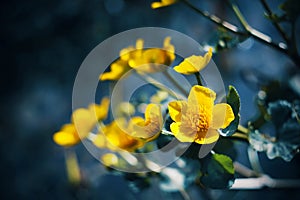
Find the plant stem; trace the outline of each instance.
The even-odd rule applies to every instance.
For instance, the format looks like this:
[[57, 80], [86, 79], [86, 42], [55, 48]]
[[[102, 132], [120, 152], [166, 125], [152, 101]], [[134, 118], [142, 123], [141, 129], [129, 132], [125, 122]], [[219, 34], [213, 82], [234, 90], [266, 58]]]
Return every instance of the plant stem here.
[[203, 86], [200, 75], [200, 72], [196, 72], [195, 75], [195, 76], [197, 80], [198, 85]]
[[176, 99], [184, 99], [184, 97], [180, 95], [176, 94], [171, 90], [161, 83], [151, 77], [146, 75], [147, 74], [143, 74], [138, 72], [137, 73], [141, 79], [157, 88], [164, 91], [168, 92], [169, 95]]
[[169, 71], [164, 71], [163, 73], [171, 82], [174, 86], [178, 88], [183, 95], [188, 96], [188, 92], [176, 81], [172, 75], [167, 72]]
[[247, 135], [237, 132], [234, 133], [234, 134], [228, 137], [223, 137], [226, 138], [230, 138], [240, 140], [244, 142], [245, 142], [249, 143], [249, 140]]
[[245, 127], [239, 124], [238, 127], [237, 131], [246, 135], [250, 134], [249, 133], [249, 129], [248, 129]]

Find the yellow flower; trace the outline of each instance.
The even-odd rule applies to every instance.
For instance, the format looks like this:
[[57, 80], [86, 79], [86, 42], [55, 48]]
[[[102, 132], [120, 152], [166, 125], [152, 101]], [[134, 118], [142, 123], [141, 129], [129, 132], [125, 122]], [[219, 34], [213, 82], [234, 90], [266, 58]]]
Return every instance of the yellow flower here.
[[145, 142], [141, 140], [130, 135], [130, 131], [129, 131], [126, 119], [122, 118], [118, 118], [110, 124], [101, 129], [103, 133], [99, 133], [94, 141], [95, 145], [101, 148], [106, 147], [116, 152], [119, 148], [120, 149], [128, 151], [133, 151], [143, 146]]
[[95, 114], [97, 121], [101, 121], [105, 119], [106, 118], [108, 114], [110, 101], [109, 99], [110, 98], [104, 97], [101, 102], [100, 105], [96, 104], [93, 104], [89, 105], [88, 109], [93, 113]]
[[118, 157], [115, 154], [111, 153], [107, 153], [105, 154], [101, 157], [101, 159], [102, 163], [106, 166], [111, 167], [109, 166], [114, 166], [118, 165], [119, 161]]
[[209, 48], [209, 51], [206, 53], [204, 57], [201, 56], [197, 56], [193, 55], [187, 58], [177, 66], [174, 67], [174, 70], [179, 73], [188, 75], [191, 74], [198, 72], [205, 68], [210, 61], [212, 56], [212, 48]]
[[170, 116], [174, 122], [170, 126], [172, 132], [177, 139], [182, 142], [195, 142], [201, 144], [207, 144], [212, 143], [218, 140], [219, 136], [218, 129], [222, 128], [226, 128], [234, 119], [234, 114], [229, 104], [223, 103], [218, 104], [214, 105], [214, 103], [216, 96], [215, 92], [208, 88], [201, 86], [196, 85], [192, 87], [187, 101], [178, 101], [170, 102], [168, 106]]
[[126, 61], [119, 59], [118, 60], [111, 64], [110, 69], [112, 71], [106, 72], [100, 75], [100, 79], [101, 81], [110, 80], [116, 80], [120, 79], [123, 75], [131, 69]]
[[53, 135], [53, 139], [58, 145], [63, 146], [72, 146], [78, 144], [81, 140], [82, 139], [86, 138], [95, 125], [96, 121], [96, 119], [88, 109], [79, 108], [81, 109], [76, 109], [72, 115], [72, 123], [64, 125], [59, 132], [57, 132]]
[[114, 151], [121, 149], [129, 151], [133, 151], [141, 147], [143, 147], [146, 142], [149, 142], [157, 138], [161, 131], [163, 125], [163, 121], [160, 107], [155, 104], [149, 104], [146, 109], [145, 114], [145, 119], [141, 117], [132, 117], [128, 123], [125, 118], [118, 118], [110, 124], [104, 127], [101, 132], [97, 135], [93, 142], [97, 147], [102, 148], [108, 148]]
[[170, 43], [171, 37], [166, 37], [164, 41], [164, 45], [162, 49], [158, 48], [152, 48], [144, 50], [143, 45], [144, 41], [141, 39], [136, 40], [136, 46], [130, 46], [121, 50], [120, 53], [120, 58], [113, 63], [112, 63], [110, 67], [110, 71], [104, 73], [99, 77], [101, 81], [108, 80], [116, 80], [120, 79], [123, 75], [131, 69], [135, 69], [135, 70], [147, 73], [152, 73], [164, 70], [160, 65], [170, 65], [175, 58], [175, 50], [174, 46]]
[[152, 96], [151, 95], [150, 102], [154, 103], [158, 103], [158, 104], [164, 101], [168, 98], [169, 95], [168, 92], [160, 90], [158, 91]]
[[154, 9], [166, 6], [168, 6], [177, 2], [179, 0], [161, 0], [161, 2], [153, 2], [151, 5], [152, 8]]
[[89, 109], [81, 108], [80, 108], [74, 111], [72, 115], [71, 120], [72, 123], [67, 124], [62, 127], [60, 131], [56, 132], [53, 136], [53, 141], [59, 145], [67, 147], [68, 146], [72, 146], [78, 144], [81, 140], [86, 138], [95, 126], [97, 122], [97, 121], [105, 119], [107, 117], [109, 105], [109, 99], [105, 97], [106, 98], [103, 98], [100, 105], [94, 104], [90, 104]]
[[131, 133], [132, 136], [143, 139], [147, 142], [151, 141], [157, 138], [159, 135], [162, 129], [163, 125], [163, 120], [160, 106], [156, 104], [149, 104], [146, 109], [145, 112], [145, 120], [141, 117], [133, 117], [129, 123], [129, 127], [132, 132]]
[[130, 60], [135, 59], [141, 56], [142, 51], [143, 47], [143, 42], [145, 42], [141, 39], [138, 39], [136, 42], [136, 47], [130, 46], [121, 50], [120, 53], [120, 58], [118, 59], [113, 63], [112, 63], [110, 67], [111, 71], [101, 74], [100, 77], [99, 77], [101, 81], [108, 80], [116, 80], [120, 79], [123, 75], [131, 69], [131, 68], [128, 63]]
[[166, 68], [162, 68], [161, 65], [166, 65], [168, 66], [174, 61], [175, 57], [175, 53], [174, 55], [175, 50], [174, 46], [170, 43], [171, 38], [170, 37], [166, 37], [164, 41], [164, 45], [162, 49], [158, 48], [153, 48], [147, 49], [141, 52], [140, 56], [136, 56], [134, 59], [130, 59], [129, 62], [129, 66], [137, 70], [138, 71], [140, 71], [148, 73], [152, 73], [164, 70]]

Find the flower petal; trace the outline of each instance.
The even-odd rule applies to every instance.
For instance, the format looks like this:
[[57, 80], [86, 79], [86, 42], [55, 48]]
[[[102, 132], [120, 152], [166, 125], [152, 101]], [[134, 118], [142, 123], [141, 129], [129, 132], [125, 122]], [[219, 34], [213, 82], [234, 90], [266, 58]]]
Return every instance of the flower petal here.
[[151, 5], [152, 9], [160, 8], [161, 7], [168, 6], [177, 2], [177, 0], [161, 0], [161, 2], [153, 2]]
[[91, 111], [87, 109], [80, 108], [76, 110], [75, 110], [72, 115], [72, 122], [76, 128], [78, 134], [81, 139], [83, 139], [87, 137], [89, 133], [93, 128], [97, 122], [97, 120], [95, 116], [93, 115]]
[[180, 122], [181, 120], [182, 110], [187, 110], [182, 107], [187, 108], [187, 102], [185, 101], [172, 101], [174, 102], [170, 102], [168, 105], [169, 114], [173, 121], [174, 120], [176, 122]]
[[130, 70], [130, 68], [127, 64], [127, 61], [121, 60], [117, 60], [116, 62], [112, 63], [110, 67], [112, 71], [106, 72], [100, 75], [100, 79], [101, 81], [108, 80], [117, 80], [121, 78], [126, 72]]
[[[80, 139], [79, 137], [76, 137], [76, 130], [74, 126], [73, 127], [73, 131], [71, 132], [65, 131], [61, 131], [57, 132], [53, 135], [53, 139], [55, 143], [61, 146], [72, 146], [78, 143], [79, 143]], [[70, 128], [69, 130], [71, 130]]]
[[204, 57], [200, 56], [197, 56], [193, 55], [189, 57], [184, 59], [179, 65], [174, 67], [174, 70], [179, 73], [185, 74], [187, 75], [195, 73], [200, 71], [207, 66], [207, 65], [210, 61], [212, 56], [212, 50], [210, 47], [209, 52], [206, 53]]
[[[194, 142], [195, 138], [196, 132], [191, 134], [189, 133], [192, 129], [187, 129], [181, 126], [182, 124], [179, 122], [173, 122], [170, 126], [171, 131], [177, 139], [181, 142]], [[188, 132], [185, 132], [186, 129]]]
[[226, 128], [234, 119], [234, 114], [230, 105], [225, 103], [219, 103], [221, 104], [216, 104], [213, 108], [213, 115], [212, 122], [210, 127], [216, 129], [222, 128]]
[[89, 105], [89, 109], [92, 113], [93, 114], [94, 112], [98, 121], [104, 120], [107, 116], [108, 114], [110, 101], [109, 98], [105, 97], [102, 100], [100, 105], [94, 104]]
[[217, 141], [219, 137], [219, 134], [217, 130], [213, 129], [209, 128], [211, 129], [208, 129], [208, 130], [204, 137], [197, 137], [195, 141], [196, 143], [201, 144], [209, 144], [213, 143]]
[[[129, 136], [129, 132], [126, 127], [126, 120], [122, 118], [118, 119], [117, 119], [103, 129], [103, 131], [105, 135], [107, 140], [110, 144], [106, 145], [110, 148], [110, 145], [117, 147], [121, 149], [129, 151], [133, 151], [138, 148], [142, 147], [145, 143], [143, 141], [130, 135]], [[113, 147], [112, 150], [116, 150]]]
[[210, 124], [212, 116], [212, 112], [215, 98], [216, 98], [216, 93], [212, 90], [206, 87], [205, 87], [197, 85], [192, 87], [190, 93], [188, 97], [188, 107], [195, 107], [199, 109], [198, 111], [196, 110], [193, 112], [199, 112], [205, 114], [205, 115], [207, 119], [207, 123]]
[[160, 106], [159, 106], [155, 104], [149, 104], [146, 109], [145, 114], [145, 121], [143, 118], [139, 117], [133, 117], [130, 122], [129, 125], [129, 130], [133, 129], [132, 130], [132, 135], [135, 137], [144, 139], [148, 142], [154, 140], [160, 133], [163, 125], [163, 121]]

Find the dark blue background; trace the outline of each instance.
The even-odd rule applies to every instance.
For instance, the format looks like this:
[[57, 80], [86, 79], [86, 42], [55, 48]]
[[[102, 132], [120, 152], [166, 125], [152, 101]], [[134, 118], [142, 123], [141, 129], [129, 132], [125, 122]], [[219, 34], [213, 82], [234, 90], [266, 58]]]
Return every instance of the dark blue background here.
[[[35, 0], [21, 1], [11, 0], [1, 2], [0, 10], [1, 30], [0, 44], [1, 58], [0, 89], [0, 116], [1, 192], [2, 199], [132, 199], [173, 198], [180, 198], [179, 194], [161, 194], [154, 189], [149, 190], [142, 195], [132, 193], [121, 178], [110, 175], [96, 178], [93, 183], [87, 184], [77, 190], [68, 185], [65, 170], [63, 149], [52, 142], [52, 135], [59, 129], [61, 125], [68, 122], [71, 114], [71, 99], [73, 83], [78, 69], [87, 54], [102, 41], [115, 34], [133, 28], [151, 26], [170, 28], [185, 33], [201, 43], [212, 39], [216, 33], [214, 25], [181, 4], [158, 10], [154, 10], [150, 8], [151, 1], [145, 0]], [[240, 92], [242, 104], [241, 117], [244, 124], [256, 114], [254, 100], [254, 96], [258, 88], [241, 80], [240, 73], [248, 69], [255, 72], [259, 71], [271, 77], [277, 77], [282, 80], [286, 80], [290, 77], [289, 72], [294, 70], [290, 61], [280, 53], [253, 40], [249, 40], [244, 46], [225, 51], [213, 57], [222, 74], [226, 85], [233, 84]], [[240, 1], [239, 5], [250, 23], [257, 29], [274, 37], [275, 41], [282, 41], [272, 25], [264, 18], [262, 6], [256, 1]], [[297, 159], [290, 164], [277, 159], [269, 162], [262, 154], [262, 159], [266, 170], [275, 176], [290, 178], [299, 178], [300, 174]], [[263, 195], [273, 199], [282, 199], [296, 193], [279, 190], [263, 190], [251, 192], [230, 192], [219, 194], [221, 198], [246, 199], [259, 198]], [[196, 1], [198, 6], [226, 19], [235, 24], [239, 25], [228, 6], [221, 5], [222, 1]], [[75, 150], [83, 152], [79, 159], [85, 169], [89, 169], [89, 160], [94, 160], [80, 144]], [[240, 160], [248, 166], [245, 147], [241, 146]], [[202, 195], [191, 189], [192, 198], [206, 198]], [[274, 7], [281, 1], [276, 0], [272, 3]], [[94, 166], [96, 162], [90, 162]]]

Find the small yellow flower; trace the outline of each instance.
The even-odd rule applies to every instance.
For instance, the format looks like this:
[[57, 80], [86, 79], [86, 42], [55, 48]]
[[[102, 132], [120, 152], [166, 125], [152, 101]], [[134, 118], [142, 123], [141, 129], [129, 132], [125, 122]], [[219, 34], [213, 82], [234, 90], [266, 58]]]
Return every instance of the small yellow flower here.
[[212, 48], [209, 48], [209, 50], [205, 55], [204, 57], [200, 56], [197, 56], [193, 55], [185, 59], [179, 65], [174, 67], [174, 70], [179, 73], [189, 75], [189, 74], [193, 74], [200, 71], [205, 68], [210, 61], [212, 56]]
[[129, 122], [124, 118], [118, 118], [110, 124], [102, 128], [102, 132], [98, 133], [96, 137], [93, 142], [97, 147], [102, 148], [107, 148], [117, 152], [120, 148], [121, 149], [129, 151], [133, 151], [141, 147], [143, 147], [146, 142], [149, 142], [157, 138], [161, 131], [163, 125], [163, 121], [160, 107], [155, 104], [149, 104], [146, 109], [145, 114], [145, 119], [141, 117], [135, 117], [131, 118]]
[[151, 95], [150, 102], [159, 104], [160, 103], [164, 101], [168, 98], [169, 95], [168, 92], [160, 90], [158, 91], [152, 96]]
[[146, 109], [145, 112], [145, 120], [141, 117], [133, 117], [130, 122], [129, 125], [131, 132], [132, 130], [131, 135], [138, 138], [141, 138], [147, 142], [149, 142], [157, 138], [159, 135], [162, 129], [163, 125], [163, 120], [160, 106], [156, 104], [149, 104]]
[[140, 71], [148, 73], [153, 73], [164, 70], [166, 68], [162, 68], [161, 65], [166, 65], [168, 66], [174, 61], [175, 57], [175, 47], [170, 43], [171, 39], [170, 37], [166, 37], [164, 41], [164, 45], [162, 49], [158, 48], [153, 48], [147, 49], [141, 52], [140, 56], [135, 57], [135, 58], [130, 60], [129, 62], [129, 66], [137, 70], [138, 71]]
[[118, 165], [119, 161], [118, 157], [115, 154], [111, 153], [107, 153], [105, 154], [101, 157], [101, 159], [102, 163], [106, 166], [111, 167], [109, 166], [114, 166]]
[[62, 127], [60, 131], [56, 132], [53, 136], [53, 138], [54, 142], [61, 146], [66, 146], [64, 147], [72, 146], [78, 144], [81, 140], [86, 138], [95, 126], [97, 122], [97, 121], [105, 119], [107, 117], [109, 105], [109, 99], [107, 98], [103, 98], [100, 105], [94, 104], [90, 104], [89, 109], [81, 108], [80, 108], [74, 111], [72, 115], [71, 120], [72, 123], [67, 124]]
[[106, 147], [116, 152], [119, 148], [120, 149], [128, 151], [133, 151], [143, 146], [145, 142], [140, 139], [134, 137], [130, 135], [130, 131], [128, 127], [126, 119], [122, 118], [118, 118], [108, 125], [103, 128], [102, 129], [103, 134], [99, 133], [94, 141], [95, 145], [101, 148]]
[[161, 0], [161, 2], [153, 2], [151, 5], [152, 9], [154, 9], [167, 6], [171, 5], [177, 2], [179, 0]]
[[126, 117], [132, 116], [135, 112], [135, 108], [134, 105], [128, 102], [122, 102], [117, 106], [117, 110], [116, 113], [118, 113], [117, 116], [121, 116]]
[[80, 109], [75, 110], [72, 115], [72, 123], [64, 125], [59, 132], [57, 132], [53, 135], [53, 139], [58, 145], [67, 147], [68, 146], [72, 146], [78, 144], [81, 140], [82, 139], [86, 138], [95, 125], [96, 121], [96, 119], [92, 113], [87, 109], [80, 108]]
[[111, 71], [101, 74], [99, 78], [101, 81], [110, 80], [116, 80], [120, 79], [123, 75], [131, 69], [131, 68], [128, 63], [129, 63], [130, 60], [133, 60], [141, 56], [144, 41], [142, 39], [138, 39], [136, 42], [136, 46], [130, 46], [121, 50], [120, 53], [120, 58], [115, 61], [115, 62], [111, 64], [110, 69]]
[[172, 132], [177, 139], [182, 142], [195, 142], [201, 144], [207, 144], [212, 143], [218, 140], [219, 136], [218, 129], [222, 128], [226, 128], [234, 119], [234, 114], [229, 104], [223, 103], [218, 104], [214, 105], [214, 103], [216, 96], [215, 92], [208, 88], [201, 86], [196, 85], [192, 87], [187, 101], [178, 101], [170, 102], [168, 106], [170, 116], [175, 122], [172, 123], [170, 127]]
[[101, 121], [105, 119], [106, 118], [108, 114], [110, 101], [109, 98], [105, 97], [101, 100], [101, 101], [100, 105], [96, 104], [93, 104], [89, 105], [88, 109], [93, 113], [95, 114], [97, 121]]
[[120, 79], [123, 75], [131, 69], [126, 61], [119, 59], [118, 60], [111, 64], [110, 69], [112, 71], [106, 72], [100, 75], [100, 77], [99, 77], [101, 81], [110, 80], [116, 80]]
[[136, 40], [136, 46], [130, 46], [121, 50], [120, 53], [120, 58], [113, 63], [110, 67], [110, 71], [104, 73], [99, 77], [101, 81], [108, 80], [116, 80], [120, 79], [123, 75], [131, 69], [134, 69], [141, 72], [148, 73], [153, 73], [161, 71], [165, 69], [160, 66], [165, 65], [169, 66], [175, 58], [175, 50], [174, 46], [170, 43], [171, 37], [166, 37], [164, 41], [164, 45], [162, 49], [158, 48], [152, 48], [144, 50], [143, 45], [144, 41], [141, 39]]

